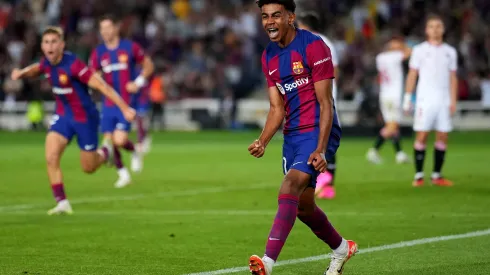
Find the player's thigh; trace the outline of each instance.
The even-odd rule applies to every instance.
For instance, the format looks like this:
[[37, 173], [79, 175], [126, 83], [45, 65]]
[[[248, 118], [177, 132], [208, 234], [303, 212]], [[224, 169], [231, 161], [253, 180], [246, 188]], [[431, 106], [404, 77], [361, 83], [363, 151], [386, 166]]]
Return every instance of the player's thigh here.
[[[288, 171], [286, 175], [286, 179], [287, 177], [294, 172], [294, 178], [298, 180], [301, 179], [308, 179], [308, 182], [299, 182], [296, 184], [303, 186], [303, 189], [309, 186], [314, 188], [316, 184], [316, 180], [318, 173], [311, 164], [308, 164], [308, 160], [310, 155], [316, 150], [318, 138], [316, 134], [309, 135], [297, 136], [290, 138], [286, 138], [288, 142], [291, 146], [291, 151], [292, 153], [289, 157], [287, 167], [288, 167]], [[296, 172], [302, 172], [299, 174], [308, 175], [308, 177], [302, 177]]]
[[77, 142], [80, 149], [82, 151], [92, 152], [97, 150], [99, 142], [99, 137], [98, 132], [99, 122], [98, 115], [91, 115], [87, 121], [82, 123], [83, 122], [73, 122], [73, 128], [77, 136]]
[[45, 144], [45, 155], [46, 161], [48, 166], [58, 166], [60, 161], [61, 156], [69, 142], [69, 139], [60, 133], [53, 131], [49, 131], [46, 137]]
[[295, 168], [291, 168], [286, 175], [283, 180], [280, 190], [279, 194], [288, 194], [296, 196], [300, 196], [303, 192], [309, 185], [312, 177], [311, 174], [304, 172]]
[[129, 135], [127, 131], [121, 130], [116, 130], [113, 132], [113, 136], [112, 138], [114, 145], [119, 146], [123, 146], [127, 143], [128, 137]]
[[416, 106], [414, 117], [414, 121], [413, 130], [417, 132], [429, 132], [433, 130], [436, 122], [437, 116], [437, 109], [432, 106], [428, 105], [422, 105], [420, 106]]
[[438, 109], [435, 125], [435, 130], [438, 132], [444, 133], [448, 133], [452, 131], [453, 130], [452, 119], [449, 107], [444, 106]]

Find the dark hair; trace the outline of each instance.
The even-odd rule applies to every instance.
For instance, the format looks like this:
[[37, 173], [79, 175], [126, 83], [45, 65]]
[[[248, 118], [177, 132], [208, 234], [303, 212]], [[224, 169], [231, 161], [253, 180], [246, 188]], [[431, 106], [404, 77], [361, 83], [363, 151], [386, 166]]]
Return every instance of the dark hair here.
[[426, 19], [425, 23], [427, 24], [429, 21], [433, 20], [437, 20], [441, 21], [445, 26], [445, 23], [443, 17], [437, 14], [432, 13], [430, 14], [426, 17]]
[[321, 21], [317, 13], [315, 12], [306, 12], [299, 15], [298, 16], [298, 21], [312, 29], [313, 31], [317, 32], [321, 32], [322, 30], [322, 26]]
[[116, 15], [112, 14], [105, 14], [101, 16], [98, 20], [99, 25], [102, 21], [108, 20], [110, 21], [114, 24], [120, 23], [119, 22], [119, 20]]
[[295, 4], [294, 0], [257, 0], [256, 3], [260, 9], [261, 7], [267, 4], [279, 4], [284, 6], [286, 10], [287, 10], [294, 13], [296, 8], [296, 4]]
[[55, 34], [59, 36], [62, 41], [64, 38], [64, 33], [62, 29], [62, 28], [55, 26], [49, 26], [43, 31], [42, 36], [43, 37], [48, 34]]

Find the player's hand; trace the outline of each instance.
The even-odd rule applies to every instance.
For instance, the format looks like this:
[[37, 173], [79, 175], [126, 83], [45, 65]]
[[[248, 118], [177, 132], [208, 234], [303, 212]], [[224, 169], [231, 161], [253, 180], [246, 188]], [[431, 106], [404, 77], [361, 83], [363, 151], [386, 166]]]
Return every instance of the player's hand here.
[[453, 115], [454, 115], [457, 109], [456, 105], [455, 103], [451, 103], [450, 106], [450, 114]]
[[127, 121], [131, 122], [135, 119], [136, 115], [136, 111], [132, 108], [130, 107], [128, 107], [122, 111], [123, 113], [123, 115]]
[[18, 80], [20, 79], [22, 75], [22, 71], [20, 69], [17, 68], [13, 69], [13, 70], [11, 74], [11, 79], [14, 80]]
[[261, 141], [257, 139], [248, 147], [248, 150], [253, 157], [259, 158], [263, 156], [265, 152], [265, 147]]
[[130, 93], [137, 93], [139, 89], [137, 85], [136, 86], [135, 82], [128, 82], [126, 85], [126, 90]]
[[317, 151], [313, 151], [315, 152], [311, 153], [307, 163], [309, 165], [314, 165], [312, 166], [316, 169], [315, 170], [321, 173], [325, 172], [327, 168], [327, 162], [325, 158], [325, 154], [323, 152]]

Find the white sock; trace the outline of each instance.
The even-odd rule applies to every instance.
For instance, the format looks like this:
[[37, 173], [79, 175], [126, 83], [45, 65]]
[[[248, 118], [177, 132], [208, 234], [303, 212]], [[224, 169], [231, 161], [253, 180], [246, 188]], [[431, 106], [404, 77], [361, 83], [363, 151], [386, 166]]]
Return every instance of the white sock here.
[[339, 247], [338, 248], [333, 250], [333, 253], [337, 255], [342, 256], [346, 255], [348, 252], [348, 242], [343, 238], [342, 237], [342, 241]]
[[437, 179], [441, 177], [440, 173], [436, 172], [433, 172], [431, 178], [433, 179]]
[[268, 274], [272, 273], [272, 269], [275, 263], [275, 261], [269, 257], [265, 255], [264, 256], [262, 259], [263, 262], [266, 267], [268, 273], [266, 274], [270, 275]]
[[424, 177], [424, 173], [423, 172], [420, 172], [416, 173], [414, 178], [415, 180], [422, 179]]

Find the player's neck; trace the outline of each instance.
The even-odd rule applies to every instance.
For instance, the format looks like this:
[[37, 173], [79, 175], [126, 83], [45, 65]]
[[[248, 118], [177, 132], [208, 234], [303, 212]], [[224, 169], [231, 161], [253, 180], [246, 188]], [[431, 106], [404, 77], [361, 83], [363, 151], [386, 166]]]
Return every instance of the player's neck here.
[[427, 39], [428, 43], [434, 46], [440, 46], [443, 42], [443, 40], [441, 39], [428, 39], [428, 41]]
[[293, 27], [291, 27], [288, 31], [283, 40], [279, 41], [278, 44], [280, 47], [284, 48], [288, 46], [294, 39], [297, 34], [297, 30]]
[[52, 62], [50, 62], [52, 66], [53, 65], [59, 65], [57, 64], [61, 63], [63, 57], [63, 53]]
[[121, 38], [117, 37], [112, 40], [113, 41], [107, 42], [105, 43], [106, 47], [111, 50], [116, 49], [119, 45], [120, 39]]

